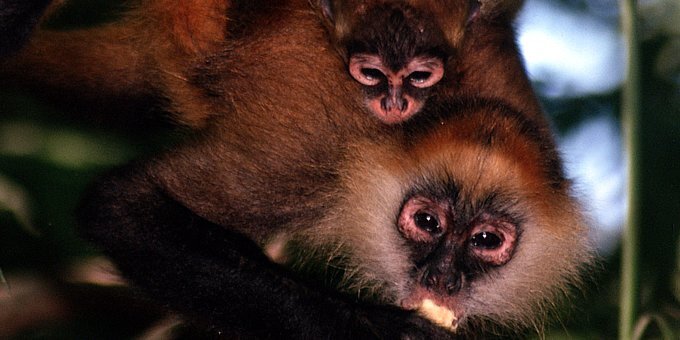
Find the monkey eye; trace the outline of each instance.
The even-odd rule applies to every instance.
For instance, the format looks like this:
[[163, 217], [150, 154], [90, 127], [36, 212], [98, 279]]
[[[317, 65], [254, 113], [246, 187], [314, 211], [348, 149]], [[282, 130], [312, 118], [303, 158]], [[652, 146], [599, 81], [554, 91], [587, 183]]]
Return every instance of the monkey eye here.
[[469, 239], [470, 251], [477, 257], [484, 262], [491, 265], [498, 266], [505, 264], [511, 258], [517, 242], [517, 229], [515, 224], [503, 219], [495, 217], [490, 214], [485, 214], [481, 219], [474, 223]]
[[411, 84], [415, 86], [421, 86], [432, 76], [432, 72], [420, 71], [415, 71], [408, 76], [408, 79]]
[[349, 72], [352, 77], [361, 84], [367, 86], [374, 86], [379, 84], [386, 79], [382, 61], [378, 55], [370, 54], [357, 54], [351, 56], [349, 62]]
[[489, 232], [481, 232], [472, 236], [471, 241], [472, 245], [479, 248], [488, 249], [495, 249], [499, 248], [502, 244], [503, 240], [497, 235], [493, 233]]
[[408, 75], [406, 78], [411, 86], [418, 88], [427, 88], [433, 86], [439, 82], [444, 77], [444, 63], [440, 58], [434, 57], [416, 57], [407, 65], [404, 71]]
[[431, 234], [438, 234], [441, 230], [440, 224], [437, 218], [429, 213], [423, 212], [419, 212], [414, 215], [414, 221], [416, 226], [421, 229]]
[[367, 85], [376, 85], [382, 81], [385, 77], [385, 75], [379, 69], [373, 68], [361, 68], [361, 74], [364, 78], [362, 84]]
[[428, 243], [433, 242], [446, 233], [447, 227], [447, 211], [448, 207], [447, 203], [427, 197], [418, 195], [410, 198], [404, 204], [398, 218], [398, 228], [401, 233], [406, 239], [419, 243]]

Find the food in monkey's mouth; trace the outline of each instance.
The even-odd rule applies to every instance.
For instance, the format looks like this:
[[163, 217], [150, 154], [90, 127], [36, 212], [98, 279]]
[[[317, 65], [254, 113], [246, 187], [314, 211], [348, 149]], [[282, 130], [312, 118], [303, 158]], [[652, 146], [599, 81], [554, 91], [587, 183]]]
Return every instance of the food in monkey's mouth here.
[[428, 319], [434, 323], [451, 331], [455, 331], [457, 327], [457, 318], [452, 310], [446, 307], [440, 306], [430, 299], [424, 299], [418, 309], [418, 312], [424, 317]]

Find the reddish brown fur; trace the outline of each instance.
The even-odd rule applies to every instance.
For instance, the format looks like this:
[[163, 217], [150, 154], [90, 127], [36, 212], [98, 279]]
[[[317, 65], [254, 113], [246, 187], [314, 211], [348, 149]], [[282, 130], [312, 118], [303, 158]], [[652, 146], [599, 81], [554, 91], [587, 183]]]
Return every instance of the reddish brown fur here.
[[[174, 2], [167, 0], [145, 0], [121, 21], [91, 29], [67, 32], [39, 30], [29, 46], [13, 60], [0, 65], [0, 74], [34, 86], [41, 86], [57, 93], [78, 93], [78, 99], [101, 103], [102, 98], [113, 98], [103, 107], [122, 105], [131, 100], [138, 100], [150, 97], [162, 100], [177, 122], [195, 128], [203, 126], [211, 116], [225, 114], [232, 95], [244, 92], [242, 82], [223, 84], [218, 90], [223, 95], [215, 100], [203, 94], [203, 79], [195, 79], [195, 67], [209, 62], [211, 67], [234, 69], [241, 65], [228, 63], [239, 56], [231, 54], [246, 45], [256, 50], [245, 52], [243, 63], [251, 63], [260, 52], [288, 53], [285, 68], [295, 69], [306, 63], [317, 64], [306, 73], [298, 72], [300, 78], [316, 77], [315, 73], [327, 75], [333, 79], [348, 77], [335, 61], [321, 64], [316, 59], [322, 55], [325, 59], [337, 57], [329, 46], [329, 38], [306, 32], [319, 24], [310, 22], [300, 23], [288, 21], [287, 26], [299, 34], [284, 42], [265, 38], [255, 46], [249, 42], [271, 34], [265, 28], [291, 13], [312, 11], [306, 1], [261, 2], [252, 6], [259, 8], [260, 13], [228, 16], [233, 2], [223, 0]], [[465, 30], [467, 1], [411, 0], [409, 5], [433, 14], [457, 51], [446, 73], [448, 80], [444, 96], [476, 96], [500, 98], [538, 120], [543, 120], [538, 103], [532, 91], [514, 42], [511, 21], [520, 1], [483, 2], [479, 22]], [[305, 60], [287, 50], [276, 52], [290, 42], [298, 42], [308, 47], [313, 55], [312, 59]], [[351, 86], [342, 96], [359, 100], [361, 94], [356, 86]], [[228, 36], [232, 26], [246, 26], [238, 36]], [[363, 1], [363, 7], [380, 1]], [[261, 26], [248, 21], [252, 18]]]
[[[225, 17], [230, 3], [221, 0], [206, 5], [198, 0], [178, 5], [171, 1], [148, 0], [122, 22], [87, 31], [65, 32], [41, 32], [28, 48], [5, 68], [3, 72], [40, 70], [29, 79], [95, 96], [102, 95], [136, 96], [152, 94], [166, 98], [178, 121], [200, 130], [193, 141], [127, 171], [126, 175], [169, 197], [201, 218], [248, 236], [262, 247], [282, 241], [280, 237], [305, 235], [322, 250], [327, 246], [356, 256], [347, 271], [356, 278], [352, 288], [375, 285], [386, 301], [397, 305], [414, 283], [403, 278], [404, 270], [411, 265], [393, 223], [408, 185], [420, 180], [438, 183], [449, 174], [459, 177], [472, 198], [480, 194], [475, 187], [501, 187], [519, 196], [535, 224], [531, 235], [540, 235], [542, 229], [580, 248], [571, 255], [587, 253], [579, 217], [571, 199], [551, 137], [517, 53], [509, 16], [482, 16], [482, 20], [461, 33], [459, 22], [443, 25], [457, 51], [447, 73], [451, 80], [442, 92], [419, 118], [401, 126], [385, 126], [363, 111], [359, 86], [346, 74], [342, 57], [338, 55], [317, 13], [304, 0], [262, 1], [252, 16]], [[512, 295], [520, 295], [519, 307], [537, 313], [577, 271], [578, 261], [569, 257], [565, 268], [534, 272], [530, 275], [551, 274], [555, 282], [543, 281], [541, 295], [521, 294], [528, 283], [526, 277], [513, 278]], [[531, 127], [529, 136], [515, 121], [455, 118], [469, 108], [456, 106], [453, 97], [496, 97]], [[470, 314], [511, 319], [513, 300], [501, 302], [497, 292], [488, 292], [500, 306], [463, 305]], [[148, 197], [148, 192], [105, 187], [117, 199], [115, 213]], [[100, 243], [131, 242], [125, 229], [104, 224]], [[436, 13], [455, 4], [445, 0], [413, 0], [408, 3]], [[517, 248], [531, 262], [565, 257], [559, 248], [548, 256], [531, 256], [526, 249], [543, 249], [530, 242]], [[108, 207], [92, 207], [87, 217], [107, 216]], [[497, 127], [502, 143], [484, 142]], [[519, 310], [518, 322], [525, 325], [533, 320]], [[392, 264], [384, 273], [374, 269], [382, 263]], [[566, 208], [555, 211], [542, 199]], [[489, 153], [488, 163], [478, 162], [484, 152]], [[563, 221], [573, 221], [579, 227], [565, 226]], [[123, 226], [140, 232], [133, 223]], [[126, 268], [136, 268], [134, 257]], [[65, 53], [56, 60], [54, 53]]]
[[[406, 4], [398, 2], [394, 6], [403, 8], [406, 16], [413, 15], [422, 20], [433, 20], [442, 31], [451, 49], [446, 65], [445, 77], [433, 92], [432, 96], [439, 94], [445, 97], [462, 97], [477, 96], [485, 98], [500, 98], [544, 125], [544, 120], [538, 101], [524, 72], [524, 68], [515, 42], [512, 21], [523, 1], [481, 1], [481, 7], [478, 14], [471, 14], [470, 1], [410, 0]], [[370, 6], [391, 1], [370, 0], [333, 1], [333, 18], [326, 22], [335, 46], [344, 58], [348, 58], [345, 43], [351, 39], [364, 14]], [[434, 31], [424, 31], [435, 41], [439, 32]]]
[[[97, 103], [105, 96], [122, 101], [154, 97], [169, 101], [169, 108], [178, 122], [194, 127], [201, 126], [210, 115], [215, 111], [200, 100], [196, 87], [188, 82], [192, 66], [202, 57], [217, 51], [217, 47], [226, 40], [228, 1], [222, 0], [201, 1], [197, 0], [179, 2], [164, 0], [143, 1], [121, 21], [90, 29], [71, 31], [38, 30], [28, 46], [13, 59], [0, 64], [0, 74], [25, 84], [41, 86], [57, 93], [78, 93], [79, 99]], [[57, 11], [60, 3], [55, 3], [50, 13]], [[126, 107], [116, 102], [107, 104]]]
[[[442, 109], [440, 120], [423, 124], [428, 128], [415, 134], [385, 133], [386, 138], [378, 141], [367, 138], [349, 143], [350, 155], [339, 164], [340, 181], [327, 204], [337, 204], [310, 229], [298, 229], [291, 237], [294, 245], [304, 244], [304, 249], [313, 249], [302, 255], [332, 266], [341, 265], [345, 270], [341, 287], [361, 296], [377, 297], [379, 301], [400, 305], [417, 303], [424, 298], [433, 298], [420, 284], [419, 277], [415, 275], [413, 262], [395, 223], [405, 198], [417, 187], [431, 185], [438, 188], [452, 180], [460, 190], [459, 201], [452, 207], [454, 216], [464, 215], [466, 209], [477, 206], [491, 193], [505, 198], [503, 208], [522, 216], [520, 242], [509, 263], [490, 270], [494, 273], [479, 279], [456, 295], [442, 298], [453, 304], [464, 332], [476, 329], [467, 322], [484, 323], [490, 321], [518, 330], [540, 325], [572, 284], [577, 284], [584, 264], [592, 260], [586, 225], [578, 205], [572, 200], [569, 183], [561, 177], [554, 177], [559, 163], [544, 162], [555, 152], [550, 136], [542, 134], [538, 126], [504, 106], [491, 102], [447, 102]], [[299, 259], [284, 255], [279, 260], [283, 262]], [[275, 244], [280, 247], [282, 239], [275, 239]]]

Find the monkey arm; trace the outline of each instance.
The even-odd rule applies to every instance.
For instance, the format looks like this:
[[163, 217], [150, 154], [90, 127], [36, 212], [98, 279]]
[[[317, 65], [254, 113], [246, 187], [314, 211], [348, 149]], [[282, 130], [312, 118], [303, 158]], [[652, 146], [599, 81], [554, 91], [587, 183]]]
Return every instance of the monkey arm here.
[[39, 23], [50, 17], [61, 8], [63, 1], [38, 0], [23, 1], [1, 0], [0, 5], [0, 57], [16, 53], [0, 64], [0, 73], [9, 78], [15, 77], [26, 83], [37, 82], [56, 88], [77, 86], [81, 90], [107, 89], [114, 95], [126, 89], [143, 85], [140, 80], [144, 65], [141, 62], [141, 54], [132, 38], [137, 36], [134, 21], [123, 23], [115, 23], [92, 28], [66, 31], [43, 29]]
[[113, 107], [105, 114], [114, 115], [133, 109], [137, 110], [159, 105], [160, 98], [175, 98], [167, 108], [178, 122], [192, 126], [201, 124], [205, 115], [203, 106], [196, 104], [186, 96], [197, 96], [196, 90], [188, 84], [189, 71], [196, 59], [213, 52], [226, 40], [226, 14], [231, 2], [226, 0], [192, 0], [179, 3], [168, 0], [143, 0], [128, 10], [116, 21], [82, 29], [54, 30], [40, 27], [39, 22], [49, 18], [61, 8], [63, 1], [35, 0], [26, 1], [0, 0], [0, 79], [8, 84], [17, 84], [34, 89], [72, 108], [72, 103], [83, 103], [87, 113], [91, 106], [102, 108]]
[[[40, 22], [44, 22], [61, 9], [63, 1], [32, 0], [21, 2], [21, 6], [13, 4], [14, 0], [0, 2], [0, 80], [3, 84], [28, 88], [43, 98], [47, 98], [68, 108], [70, 114], [74, 110], [96, 117], [103, 116], [120, 117], [122, 112], [138, 112], [142, 109], [146, 110], [159, 92], [159, 87], [149, 82], [148, 57], [139, 48], [136, 29], [128, 24], [115, 23], [84, 29], [52, 30], [41, 27]], [[139, 114], [130, 114], [128, 121], [133, 121]], [[20, 34], [21, 42], [11, 38], [15, 34]]]
[[169, 197], [152, 182], [151, 178], [133, 167], [117, 171], [96, 184], [79, 210], [79, 219], [84, 235], [102, 248], [117, 264], [122, 272], [149, 295], [171, 308], [229, 334], [248, 334], [263, 338], [346, 338], [358, 336], [362, 338], [447, 338], [450, 334], [412, 313], [395, 307], [364, 305], [351, 302], [333, 293], [304, 282], [268, 260], [253, 242], [201, 218]]

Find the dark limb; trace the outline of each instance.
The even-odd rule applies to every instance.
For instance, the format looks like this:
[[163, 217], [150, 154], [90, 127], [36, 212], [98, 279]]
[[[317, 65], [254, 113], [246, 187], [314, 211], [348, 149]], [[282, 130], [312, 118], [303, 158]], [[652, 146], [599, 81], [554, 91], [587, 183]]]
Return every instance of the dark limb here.
[[393, 307], [365, 305], [354, 303], [336, 294], [303, 282], [290, 273], [269, 261], [252, 241], [202, 219], [170, 197], [151, 181], [152, 177], [133, 168], [115, 173], [100, 181], [86, 198], [80, 210], [79, 217], [85, 236], [101, 247], [116, 263], [124, 274], [149, 295], [171, 308], [232, 337], [245, 335], [260, 338], [380, 338], [393, 339], [444, 338], [451, 335], [412, 313]]

